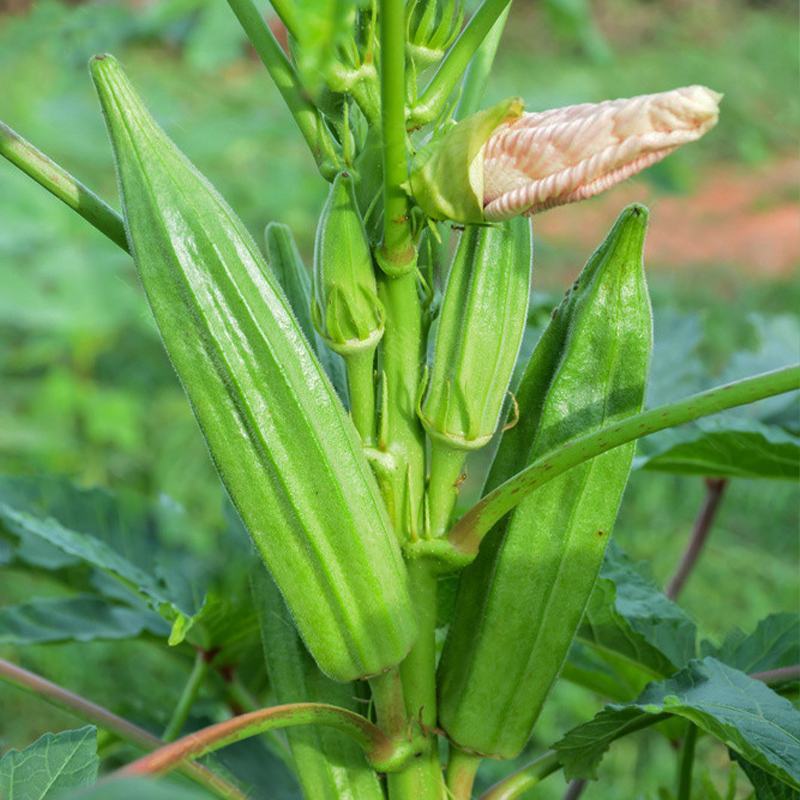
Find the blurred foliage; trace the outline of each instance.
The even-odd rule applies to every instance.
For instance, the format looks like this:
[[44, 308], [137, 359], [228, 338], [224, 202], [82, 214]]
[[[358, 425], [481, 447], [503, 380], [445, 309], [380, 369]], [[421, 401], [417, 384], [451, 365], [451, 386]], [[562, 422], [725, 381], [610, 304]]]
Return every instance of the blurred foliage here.
[[[225, 526], [221, 491], [200, 435], [160, 343], [129, 258], [4, 161], [0, 174], [0, 473], [60, 473], [84, 484], [134, 490], [154, 500], [164, 492], [186, 507], [185, 547], [213, 557]], [[116, 205], [117, 201], [111, 154], [85, 65], [94, 52], [112, 51], [119, 56], [165, 129], [231, 201], [257, 239], [268, 221], [288, 223], [307, 255], [326, 189], [265, 71], [250, 55], [225, 3], [212, 0], [65, 3], [48, 0], [0, 2], [0, 117]], [[800, 109], [796, 86], [796, 8], [787, 2], [584, 0], [548, 0], [540, 4], [517, 1], [488, 91], [487, 103], [522, 93], [530, 110], [703, 83], [725, 93], [722, 122], [712, 134], [644, 174], [661, 191], [690, 191], [711, 162], [759, 163], [795, 148]], [[706, 376], [721, 380], [772, 366], [775, 359], [800, 352], [795, 313], [800, 304], [798, 284], [759, 281], [726, 271], [652, 279], [657, 318], [656, 339], [680, 379], [667, 383], [678, 395], [696, 389]], [[733, 620], [748, 631], [770, 611], [798, 608], [797, 488], [791, 485], [737, 480], [727, 495], [706, 553], [680, 599], [706, 636], [720, 642]], [[191, 665], [186, 650], [157, 648], [149, 641], [5, 647], [2, 652], [156, 730], [162, 726]], [[663, 584], [674, 569], [703, 496], [702, 478], [637, 472], [631, 482], [615, 535], [631, 556], [649, 561], [655, 582]], [[655, 797], [657, 787], [674, 781], [669, 742], [653, 731], [616, 746], [600, 768], [601, 781], [584, 792], [584, 798]], [[0, 747], [23, 746], [48, 729], [76, 727], [74, 718], [0, 685]], [[539, 724], [530, 750], [540, 750], [599, 705], [594, 694], [561, 681]], [[2, 603], [63, 594], [63, 588], [44, 577], [5, 567], [0, 594]], [[727, 757], [724, 747], [702, 740], [699, 755], [717, 768], [713, 777], [720, 792], [725, 788]], [[543, 242], [536, 255], [539, 274], [563, 268], [563, 255]], [[509, 765], [492, 762], [481, 767], [481, 784], [506, 773]], [[562, 797], [564, 783], [557, 777], [541, 788], [544, 799]], [[221, 709], [211, 702], [200, 709], [204, 719], [217, 719]]]

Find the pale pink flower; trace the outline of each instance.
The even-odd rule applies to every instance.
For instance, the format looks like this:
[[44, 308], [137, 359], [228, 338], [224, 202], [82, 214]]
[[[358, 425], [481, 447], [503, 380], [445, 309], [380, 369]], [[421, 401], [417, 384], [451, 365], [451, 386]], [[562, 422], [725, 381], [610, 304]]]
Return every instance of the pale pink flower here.
[[616, 100], [570, 106], [538, 113], [528, 113], [497, 128], [485, 145], [483, 151], [484, 216], [488, 220], [502, 220], [521, 214], [532, 214], [559, 205], [587, 198], [605, 190], [662, 159], [681, 145], [698, 139], [716, 124], [721, 95], [703, 86], [691, 86], [666, 92]]

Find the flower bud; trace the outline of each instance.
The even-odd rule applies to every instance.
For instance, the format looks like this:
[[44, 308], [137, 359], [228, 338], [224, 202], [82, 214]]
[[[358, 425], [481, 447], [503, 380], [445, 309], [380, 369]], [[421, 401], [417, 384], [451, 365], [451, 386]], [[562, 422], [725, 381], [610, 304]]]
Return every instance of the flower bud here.
[[666, 92], [592, 104], [584, 104], [522, 115], [519, 119], [500, 126], [492, 135], [483, 150], [484, 215], [489, 220], [505, 219], [521, 214], [533, 214], [552, 207], [588, 198], [605, 190], [659, 161], [683, 144], [697, 140], [716, 124], [721, 95], [703, 86], [691, 86]]
[[426, 393], [419, 410], [420, 418], [433, 440], [461, 450], [476, 449], [488, 443], [497, 428], [526, 323], [530, 287], [532, 250], [530, 224], [527, 220], [521, 219], [496, 226], [469, 226], [463, 233], [450, 270], [439, 316], [432, 363]]
[[377, 286], [369, 247], [362, 219], [356, 203], [352, 176], [342, 171], [334, 181], [320, 219], [315, 242], [312, 317], [318, 331], [332, 349], [344, 355], [375, 348], [383, 334], [384, 324], [384, 311], [377, 294]]

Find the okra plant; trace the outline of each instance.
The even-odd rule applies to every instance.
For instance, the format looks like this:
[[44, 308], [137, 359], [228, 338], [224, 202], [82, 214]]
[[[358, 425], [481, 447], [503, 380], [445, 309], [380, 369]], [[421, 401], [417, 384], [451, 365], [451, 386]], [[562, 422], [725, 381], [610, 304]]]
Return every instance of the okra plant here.
[[[289, 34], [285, 52], [253, 0], [227, 1], [285, 101], [329, 191], [318, 221], [312, 265], [308, 270], [287, 226], [268, 221], [262, 243], [253, 238], [228, 204], [158, 125], [121, 64], [111, 54], [94, 56], [89, 68], [113, 149], [122, 206], [120, 214], [4, 124], [0, 130], [1, 153], [131, 255], [160, 334], [232, 505], [233, 525], [245, 528], [255, 557], [238, 570], [243, 589], [210, 592], [201, 606], [189, 610], [175, 587], [64, 514], [53, 498], [9, 479], [0, 491], [0, 522], [14, 547], [38, 541], [116, 582], [174, 649], [197, 648], [195, 667], [161, 738], [6, 661], [0, 676], [60, 704], [145, 754], [108, 757], [99, 782], [94, 727], [60, 734], [0, 761], [2, 796], [121, 797], [133, 780], [139, 797], [272, 797], [271, 785], [248, 785], [234, 766], [204, 755], [257, 736], [293, 770], [303, 797], [314, 799], [464, 800], [470, 796], [483, 759], [515, 759], [525, 751], [553, 686], [561, 677], [589, 687], [613, 702], [485, 793], [492, 800], [520, 797], [554, 773], [587, 780], [613, 741], [653, 725], [678, 744], [679, 776], [673, 797], [690, 798], [696, 739], [719, 738], [748, 776], [758, 798], [791, 797], [800, 787], [800, 717], [788, 698], [798, 687], [797, 619], [782, 621], [787, 647], [750, 661], [736, 648], [673, 642], [667, 621], [648, 626], [619, 603], [630, 564], [609, 542], [640, 437], [800, 388], [800, 366], [788, 366], [645, 411], [653, 324], [642, 259], [649, 211], [638, 203], [624, 208], [551, 317], [534, 348], [525, 347], [534, 270], [531, 215], [602, 192], [706, 133], [717, 121], [720, 95], [702, 86], [530, 113], [517, 98], [482, 108], [482, 99], [511, 0], [485, 0], [468, 16], [459, 0], [343, 0], [337, 3], [272, 0], [274, 12]], [[191, 733], [186, 725], [200, 689], [221, 684], [235, 713]], [[258, 653], [250, 687], [231, 678], [237, 652]], [[673, 603], [640, 578], [644, 600], [691, 627]], [[43, 793], [26, 793], [47, 760], [53, 779]], [[466, 478], [481, 490], [477, 498], [462, 490]]]

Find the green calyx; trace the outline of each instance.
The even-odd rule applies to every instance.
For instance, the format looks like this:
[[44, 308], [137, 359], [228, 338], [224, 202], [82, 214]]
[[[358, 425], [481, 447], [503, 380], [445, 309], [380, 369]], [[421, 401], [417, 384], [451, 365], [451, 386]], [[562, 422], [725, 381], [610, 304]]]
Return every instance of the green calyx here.
[[488, 443], [498, 427], [526, 324], [531, 281], [532, 244], [530, 222], [523, 217], [495, 226], [468, 226], [463, 233], [450, 269], [437, 325], [433, 357], [419, 410], [420, 419], [433, 440], [454, 449], [467, 450], [477, 449]]
[[510, 98], [466, 118], [449, 129], [439, 138], [435, 139], [419, 153], [406, 188], [426, 215], [437, 220], [449, 220], [464, 224], [484, 223], [483, 204], [484, 190], [482, 148], [498, 126], [521, 116], [524, 106], [521, 98]]
[[384, 311], [378, 296], [374, 269], [364, 225], [356, 201], [353, 178], [348, 172], [340, 172], [334, 181], [320, 219], [315, 243], [312, 315], [315, 327], [331, 348], [344, 355], [375, 349], [383, 334], [384, 326]]

